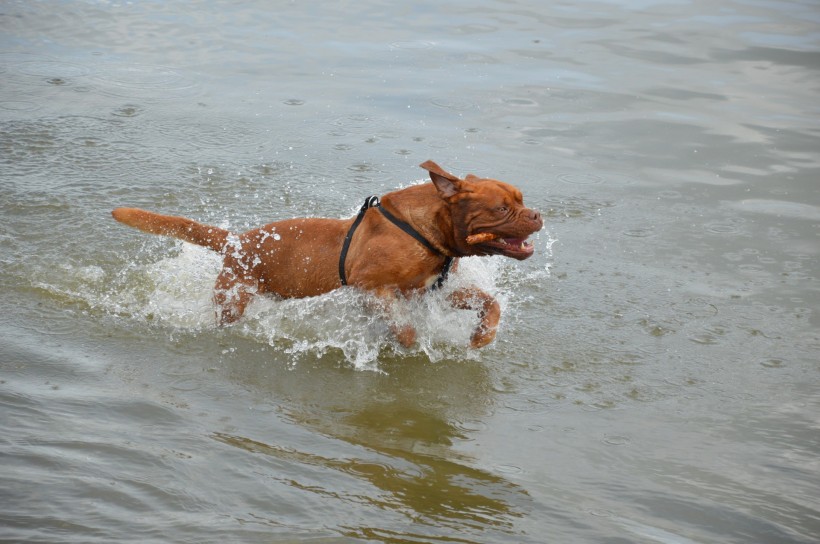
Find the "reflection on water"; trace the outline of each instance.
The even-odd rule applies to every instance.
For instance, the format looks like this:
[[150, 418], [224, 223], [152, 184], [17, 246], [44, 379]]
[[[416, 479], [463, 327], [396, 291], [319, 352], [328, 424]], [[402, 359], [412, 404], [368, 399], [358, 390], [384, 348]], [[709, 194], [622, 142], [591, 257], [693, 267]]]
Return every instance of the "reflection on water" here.
[[[497, 474], [475, 467], [475, 460], [454, 449], [454, 445], [470, 439], [469, 422], [482, 420], [492, 402], [490, 379], [485, 368], [478, 364], [442, 362], [428, 374], [414, 371], [421, 362], [406, 358], [386, 363], [386, 374], [362, 374], [316, 361], [312, 364], [303, 361], [295, 371], [241, 359], [231, 365], [229, 374], [261, 397], [287, 399], [278, 409], [285, 419], [320, 435], [343, 441], [352, 447], [353, 457], [338, 458], [295, 449], [253, 438], [216, 432], [211, 436], [216, 440], [253, 453], [271, 456], [289, 464], [305, 464], [318, 467], [323, 475], [320, 480], [309, 482], [292, 475], [285, 478], [286, 483], [303, 491], [375, 508], [415, 523], [411, 532], [389, 531], [366, 523], [345, 525], [345, 535], [364, 538], [412, 539], [423, 534], [437, 540], [450, 529], [466, 542], [483, 533], [516, 534], [513, 520], [524, 515], [531, 502], [525, 489]], [[377, 492], [359, 493], [360, 484], [337, 485], [336, 471], [373, 486]]]
[[[508, 518], [524, 515], [513, 509], [509, 496], [526, 495], [525, 491], [495, 475], [434, 456], [410, 453], [394, 449], [379, 449], [368, 443], [359, 444], [387, 456], [383, 462], [354, 459], [337, 459], [291, 450], [287, 450], [242, 437], [215, 433], [214, 439], [256, 454], [270, 455], [288, 463], [320, 467], [324, 470], [340, 471], [366, 481], [379, 491], [365, 496], [351, 496], [342, 490], [331, 490], [319, 484], [306, 485], [294, 479], [287, 482], [301, 491], [330, 496], [338, 500], [358, 502], [380, 509], [393, 511], [413, 522], [467, 533], [475, 531], [482, 532], [491, 528], [495, 530], [511, 530], [512, 524]], [[349, 536], [365, 536], [379, 531], [378, 527], [346, 527]], [[395, 467], [403, 458], [408, 466], [400, 468]], [[394, 426], [385, 432], [397, 431]], [[401, 425], [409, 424], [405, 418]], [[519, 504], [522, 499], [514, 497]]]

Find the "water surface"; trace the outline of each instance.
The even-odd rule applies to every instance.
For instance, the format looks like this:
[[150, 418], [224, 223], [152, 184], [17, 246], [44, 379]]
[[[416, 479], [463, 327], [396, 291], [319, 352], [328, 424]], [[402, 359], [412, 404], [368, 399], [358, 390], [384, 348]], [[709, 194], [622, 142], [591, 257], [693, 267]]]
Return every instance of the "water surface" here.
[[[550, 3], [497, 1], [396, 4], [386, 2], [309, 6], [303, 3], [5, 3], [0, 10], [0, 398], [0, 511], [0, 540], [36, 542], [641, 542], [815, 542], [820, 534], [818, 306], [820, 11], [813, 1], [615, 1]], [[236, 327], [217, 329], [209, 296], [220, 262], [208, 251], [124, 228], [109, 218], [112, 207], [126, 205], [179, 214], [237, 230], [292, 216], [351, 217], [366, 196], [422, 181], [427, 158], [460, 175], [470, 172], [515, 183], [547, 219], [532, 259], [519, 263], [496, 258], [466, 260], [450, 286], [474, 282], [497, 295], [505, 311], [497, 341], [480, 352], [466, 347], [475, 316], [449, 308], [439, 294], [403, 308], [419, 329], [419, 345], [402, 350], [356, 292], [344, 291], [301, 301], [256, 300]]]

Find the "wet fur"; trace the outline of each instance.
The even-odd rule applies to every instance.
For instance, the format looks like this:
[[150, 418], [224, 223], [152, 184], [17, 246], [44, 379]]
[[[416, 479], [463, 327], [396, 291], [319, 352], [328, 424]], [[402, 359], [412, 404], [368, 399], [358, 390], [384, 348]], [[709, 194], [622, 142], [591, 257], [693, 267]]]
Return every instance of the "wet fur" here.
[[[381, 200], [383, 207], [412, 226], [440, 252], [435, 254], [389, 222], [376, 208], [367, 211], [351, 242], [345, 266], [348, 284], [375, 294], [380, 311], [389, 319], [392, 305], [398, 296], [408, 297], [423, 292], [435, 281], [446, 255], [455, 257], [501, 253], [519, 259], [527, 258], [532, 250], [523, 243], [519, 249], [497, 242], [504, 238], [522, 240], [543, 226], [540, 214], [524, 207], [520, 191], [500, 181], [469, 176], [463, 180], [443, 170], [431, 160], [420, 165], [430, 173], [432, 182], [388, 193]], [[159, 214], [135, 208], [117, 208], [111, 213], [116, 221], [148, 233], [173, 237], [214, 250], [223, 256], [223, 265], [215, 283], [214, 296], [220, 324], [238, 321], [254, 294], [271, 294], [287, 298], [298, 298], [319, 295], [341, 287], [338, 266], [342, 243], [354, 219], [300, 218], [275, 222], [238, 234], [186, 218]], [[492, 296], [475, 287], [458, 289], [448, 296], [454, 307], [477, 311], [480, 320], [471, 338], [472, 347], [482, 347], [494, 339], [500, 317], [500, 308]], [[393, 324], [391, 328], [402, 345], [409, 346], [415, 342], [415, 328]]]

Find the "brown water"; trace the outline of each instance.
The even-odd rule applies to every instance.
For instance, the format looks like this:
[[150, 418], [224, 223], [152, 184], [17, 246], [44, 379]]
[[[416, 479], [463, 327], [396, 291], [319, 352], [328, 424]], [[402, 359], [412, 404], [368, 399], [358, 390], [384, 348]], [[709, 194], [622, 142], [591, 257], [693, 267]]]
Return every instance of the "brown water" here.
[[[0, 8], [0, 457], [0, 540], [17, 542], [342, 542], [601, 543], [814, 542], [820, 538], [820, 334], [818, 264], [820, 221], [820, 8], [814, 1], [612, 1], [597, 2], [297, 3], [4, 3]], [[530, 261], [467, 260], [450, 286], [472, 281], [497, 294], [505, 310], [498, 340], [480, 352], [465, 348], [475, 316], [448, 308], [438, 295], [403, 309], [419, 327], [420, 344], [409, 351], [396, 346], [356, 293], [345, 291], [302, 301], [256, 300], [242, 323], [217, 330], [209, 295], [219, 261], [205, 250], [131, 231], [110, 220], [109, 210], [123, 204], [185, 215], [238, 230], [291, 216], [351, 217], [364, 198], [423, 179], [419, 164], [428, 158], [457, 173], [473, 172], [514, 182], [548, 221]]]

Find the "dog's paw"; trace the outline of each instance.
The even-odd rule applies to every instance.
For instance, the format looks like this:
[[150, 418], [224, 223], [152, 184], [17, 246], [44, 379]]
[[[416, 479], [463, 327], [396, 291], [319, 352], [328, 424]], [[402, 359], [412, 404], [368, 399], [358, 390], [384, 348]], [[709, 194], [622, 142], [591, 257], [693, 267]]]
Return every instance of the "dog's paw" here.
[[496, 335], [497, 327], [490, 328], [486, 328], [482, 325], [476, 329], [471, 338], [471, 347], [475, 349], [484, 347], [492, 342]]
[[394, 334], [398, 342], [405, 348], [411, 348], [416, 342], [416, 329], [410, 325], [394, 325], [392, 328]]

